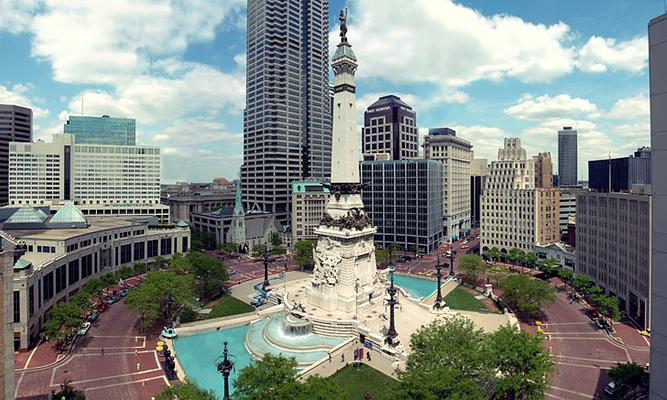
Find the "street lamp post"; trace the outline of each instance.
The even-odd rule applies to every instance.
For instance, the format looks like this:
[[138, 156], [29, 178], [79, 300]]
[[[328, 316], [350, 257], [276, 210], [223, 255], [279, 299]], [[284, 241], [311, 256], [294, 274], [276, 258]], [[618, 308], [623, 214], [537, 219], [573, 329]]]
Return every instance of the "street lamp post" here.
[[224, 358], [219, 362], [217, 362], [217, 368], [219, 372], [223, 375], [224, 381], [224, 393], [223, 400], [230, 400], [229, 387], [229, 382], [228, 378], [235, 364], [234, 360], [234, 356], [228, 355], [227, 342], [224, 342], [224, 349], [222, 358]]
[[268, 277], [268, 273], [269, 255], [268, 250], [266, 244], [264, 246], [264, 250], [262, 254], [264, 269], [264, 281], [262, 285], [262, 289], [266, 292], [266, 289], [270, 284]]
[[390, 269], [390, 287], [388, 288], [388, 292], [390, 296], [388, 303], [390, 307], [390, 313], [389, 328], [385, 342], [391, 346], [395, 346], [399, 344], [399, 340], [395, 339], [398, 335], [395, 326], [395, 305], [399, 302], [395, 297], [397, 293], [397, 289], [394, 285], [394, 269], [393, 265]]
[[355, 314], [354, 319], [357, 320], [358, 318], [358, 296], [359, 286], [360, 288], [359, 278], [356, 278], [355, 283]]
[[442, 305], [443, 299], [441, 289], [441, 280], [442, 276], [441, 269], [447, 267], [447, 263], [441, 265], [440, 256], [438, 256], [437, 263], [435, 266], [437, 274], [437, 295], [435, 303], [433, 307], [435, 309], [440, 309], [444, 306]]
[[168, 329], [172, 327], [171, 318], [171, 308], [174, 302], [173, 294], [169, 293], [168, 293], [164, 301], [166, 308], [166, 322], [165, 324]]
[[449, 274], [450, 276], [454, 276], [454, 259], [456, 255], [457, 252], [455, 250], [451, 249], [450, 252], [449, 257], [448, 257], [450, 261], [450, 270]]

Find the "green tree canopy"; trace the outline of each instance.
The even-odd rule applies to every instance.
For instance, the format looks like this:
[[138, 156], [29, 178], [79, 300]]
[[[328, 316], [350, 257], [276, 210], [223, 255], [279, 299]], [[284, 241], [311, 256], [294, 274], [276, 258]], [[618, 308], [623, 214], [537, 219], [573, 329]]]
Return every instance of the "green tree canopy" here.
[[521, 274], [511, 274], [500, 285], [503, 292], [503, 300], [516, 309], [521, 311], [531, 318], [540, 316], [542, 309], [546, 302], [555, 302], [556, 298], [555, 289], [546, 282]]
[[239, 248], [239, 243], [227, 242], [222, 244], [218, 247], [222, 250], [228, 252], [233, 253], [237, 252]]
[[492, 260], [496, 261], [499, 260], [500, 256], [500, 250], [496, 247], [491, 247], [487, 252], [487, 256]]
[[66, 380], [60, 385], [61, 389], [58, 392], [52, 391], [51, 395], [53, 399], [62, 400], [85, 400], [86, 398], [84, 392], [80, 390], [76, 390], [71, 384], [71, 380]]
[[573, 284], [576, 289], [581, 292], [584, 292], [590, 288], [593, 284], [592, 280], [587, 276], [583, 274], [578, 274], [574, 277], [573, 282]]
[[613, 368], [608, 371], [608, 377], [617, 384], [621, 388], [626, 387], [632, 389], [634, 394], [638, 388], [648, 389], [649, 383], [649, 373], [643, 368], [637, 364], [628, 362], [629, 363], [618, 363]]
[[270, 240], [272, 245], [274, 246], [278, 246], [282, 244], [282, 240], [280, 234], [277, 232], [272, 232], [270, 236]]
[[567, 268], [560, 268], [558, 272], [558, 275], [560, 279], [564, 282], [569, 283], [571, 282], [574, 276], [573, 271]]
[[163, 386], [161, 391], [155, 396], [155, 400], [172, 400], [176, 399], [181, 400], [216, 400], [214, 393], [210, 391], [206, 391], [200, 388], [195, 384], [187, 379], [185, 381], [176, 386]]
[[317, 244], [317, 240], [302, 240], [296, 242], [293, 247], [293, 259], [297, 265], [303, 268], [312, 267], [314, 266], [313, 253], [314, 249]]
[[534, 252], [527, 252], [525, 256], [525, 264], [530, 267], [534, 267], [537, 263], [538, 261], [538, 257], [536, 253]]
[[524, 256], [524, 252], [521, 250], [517, 248], [511, 248], [508, 254], [508, 259], [514, 264], [515, 264]]
[[227, 269], [222, 261], [216, 257], [199, 252], [189, 252], [185, 258], [185, 267], [194, 275], [195, 281], [195, 294], [201, 299], [208, 299], [212, 295], [216, 295], [221, 292], [229, 278]]
[[57, 303], [52, 309], [50, 317], [42, 326], [42, 333], [50, 339], [48, 340], [54, 340], [59, 343], [74, 336], [82, 324], [83, 310], [78, 305], [73, 302]]
[[549, 353], [542, 344], [542, 336], [521, 331], [515, 327], [508, 324], [498, 329], [490, 335], [490, 347], [491, 361], [498, 372], [498, 376], [495, 382], [495, 392], [494, 399], [511, 400], [517, 399], [534, 400], [543, 399], [545, 393], [549, 386], [547, 379], [549, 373], [553, 372], [553, 367]]
[[379, 265], [386, 266], [389, 258], [389, 253], [387, 249], [386, 248], [382, 248], [376, 247], [375, 252], [376, 263], [379, 267]]
[[598, 307], [601, 314], [610, 319], [616, 321], [620, 320], [620, 313], [618, 301], [615, 296], [602, 296], [598, 301]]
[[411, 338], [412, 351], [408, 356], [406, 370], [398, 372], [400, 383], [392, 388], [390, 398], [395, 400], [414, 399], [434, 400], [439, 399], [484, 399], [484, 384], [492, 374], [492, 366], [487, 362], [488, 353], [484, 331], [475, 328], [471, 320], [461, 317], [456, 317], [445, 321], [437, 320], [417, 331]]
[[475, 282], [479, 277], [481, 273], [485, 271], [486, 267], [484, 262], [479, 255], [473, 254], [467, 254], [462, 256], [459, 260], [459, 267], [462, 272], [467, 280], [471, 282]]
[[256, 245], [253, 245], [251, 251], [251, 255], [254, 257], [261, 257], [265, 249], [265, 245], [258, 244], [254, 244]]

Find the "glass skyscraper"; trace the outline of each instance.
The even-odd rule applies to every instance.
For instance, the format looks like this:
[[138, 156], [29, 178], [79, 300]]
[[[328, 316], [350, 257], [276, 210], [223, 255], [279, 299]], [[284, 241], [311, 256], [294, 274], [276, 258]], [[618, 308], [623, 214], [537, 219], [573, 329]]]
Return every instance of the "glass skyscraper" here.
[[328, 0], [248, 0], [247, 25], [246, 109], [244, 113], [244, 162], [241, 172], [243, 195], [247, 210], [255, 207], [275, 214], [278, 220], [287, 222], [290, 214], [292, 182], [311, 178], [318, 181], [330, 181], [332, 123], [328, 77], [328, 27], [329, 9]]
[[572, 129], [571, 127], [565, 127], [558, 132], [558, 168], [559, 186], [565, 187], [570, 186], [576, 186], [578, 183], [578, 156], [577, 131]]
[[64, 126], [64, 133], [75, 135], [75, 143], [80, 144], [124, 145], [136, 146], [136, 123], [135, 119], [109, 117], [107, 114], [101, 117], [79, 116], [70, 116], [67, 122]]

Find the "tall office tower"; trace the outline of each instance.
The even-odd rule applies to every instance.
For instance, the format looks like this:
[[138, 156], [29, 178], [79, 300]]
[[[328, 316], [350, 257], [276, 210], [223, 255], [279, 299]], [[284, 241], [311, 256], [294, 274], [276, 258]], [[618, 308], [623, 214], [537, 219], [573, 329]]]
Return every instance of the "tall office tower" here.
[[387, 95], [380, 98], [368, 107], [364, 114], [364, 125], [362, 137], [362, 153], [367, 154], [389, 154], [388, 159], [393, 160], [413, 159], [418, 157], [418, 132], [416, 124], [416, 114], [410, 106], [395, 95]]
[[653, 316], [651, 346], [651, 377], [650, 400], [667, 400], [667, 382], [664, 378], [664, 374], [667, 369], [667, 321], [664, 317], [667, 313], [667, 267], [667, 234], [667, 174], [667, 76], [665, 72], [667, 65], [667, 13], [650, 21], [649, 26], [649, 55], [651, 115], [652, 181], [656, 183], [652, 187], [653, 201], [652, 218], [654, 230], [652, 232], [652, 312]]
[[550, 153], [546, 152], [544, 153], [540, 153], [534, 157], [535, 165], [535, 187], [540, 188], [553, 188], [553, 168]]
[[32, 142], [32, 111], [31, 109], [13, 105], [8, 105], [0, 104], [0, 206], [8, 203], [9, 171], [9, 142]]
[[136, 146], [136, 119], [110, 117], [109, 115], [104, 115], [100, 117], [82, 116], [70, 116], [63, 128], [63, 132], [75, 136], [76, 143], [83, 144], [123, 145]]
[[572, 127], [564, 127], [563, 130], [558, 131], [558, 166], [559, 186], [577, 186], [578, 182], [578, 162], [577, 131], [572, 129]]
[[488, 174], [488, 160], [484, 159], [471, 159], [470, 176], [470, 195], [471, 217], [471, 228], [478, 228], [480, 224], [481, 210], [481, 198], [483, 194], [483, 190], [485, 185], [486, 177]]
[[247, 21], [246, 108], [244, 114], [244, 161], [241, 172], [243, 195], [247, 210], [256, 205], [262, 210], [275, 213], [277, 220], [288, 222], [290, 210], [292, 182], [309, 178], [320, 181], [329, 181], [331, 173], [332, 124], [331, 120], [330, 87], [328, 81], [328, 29], [329, 7], [327, 0], [248, 0]]
[[429, 134], [424, 137], [424, 157], [442, 162], [443, 166], [443, 236], [447, 241], [456, 240], [467, 233], [470, 229], [471, 215], [470, 190], [470, 167], [473, 156], [472, 145], [467, 141], [456, 136], [456, 132], [448, 128], [429, 129]]
[[[615, 295], [619, 300], [621, 310], [625, 310], [643, 329], [651, 329], [649, 317], [651, 313], [650, 289], [651, 231], [651, 200], [650, 189], [639, 184], [632, 191], [623, 193], [608, 193], [585, 190], [577, 190], [576, 245], [576, 272], [586, 274], [607, 293]], [[652, 369], [660, 367], [652, 364]]]
[[498, 161], [492, 161], [482, 197], [480, 233], [482, 252], [494, 247], [505, 253], [515, 247], [525, 251], [533, 251], [535, 245], [552, 243], [558, 240], [558, 188], [535, 188], [535, 163], [533, 159], [527, 159], [526, 152], [521, 146], [521, 141], [517, 138], [506, 138], [502, 149], [498, 153]]
[[65, 200], [74, 200], [85, 215], [154, 215], [166, 222], [169, 218], [169, 207], [160, 203], [160, 149], [156, 147], [82, 144], [77, 144], [74, 137], [69, 134], [54, 134], [52, 142], [21, 143], [11, 142], [10, 147], [10, 162], [9, 200], [11, 205], [38, 204], [53, 205], [55, 210]]

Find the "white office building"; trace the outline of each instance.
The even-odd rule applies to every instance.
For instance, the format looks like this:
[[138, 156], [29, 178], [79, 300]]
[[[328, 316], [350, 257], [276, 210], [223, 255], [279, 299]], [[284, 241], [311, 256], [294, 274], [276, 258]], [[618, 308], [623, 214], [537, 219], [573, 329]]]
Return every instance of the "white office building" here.
[[443, 237], [448, 241], [456, 240], [467, 233], [471, 226], [471, 164], [473, 157], [472, 144], [466, 140], [457, 137], [454, 130], [447, 128], [439, 128], [437, 129], [429, 129], [429, 134], [424, 137], [424, 157], [442, 162], [443, 166]]
[[160, 151], [159, 147], [86, 144], [76, 144], [74, 135], [66, 134], [54, 134], [52, 142], [19, 143], [11, 142], [9, 149], [9, 205], [51, 205], [54, 210], [58, 209], [68, 200], [74, 200], [85, 215], [96, 216], [115, 216], [154, 215], [164, 222], [169, 221], [169, 207], [160, 203]]
[[559, 216], [559, 224], [560, 236], [563, 237], [567, 235], [568, 229], [568, 222], [571, 217], [576, 217], [576, 194], [574, 190], [561, 188], [560, 193]]

